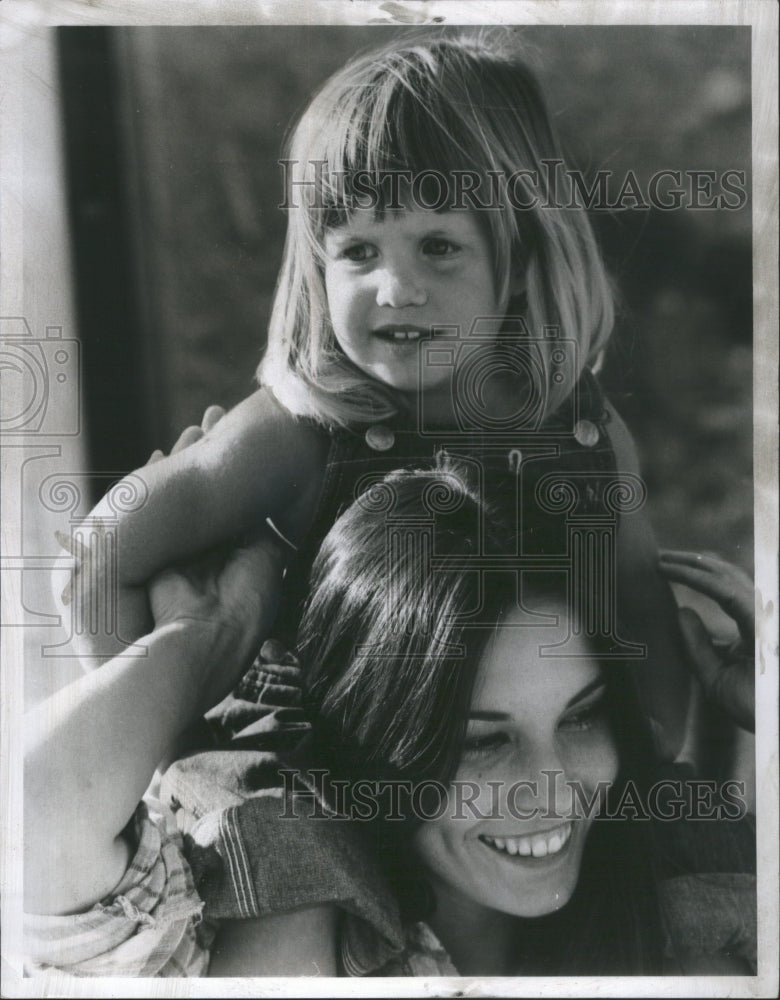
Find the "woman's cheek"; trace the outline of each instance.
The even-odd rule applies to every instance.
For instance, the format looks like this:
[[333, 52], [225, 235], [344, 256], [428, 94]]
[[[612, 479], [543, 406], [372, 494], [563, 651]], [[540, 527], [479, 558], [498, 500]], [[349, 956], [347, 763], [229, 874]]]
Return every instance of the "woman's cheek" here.
[[506, 804], [507, 796], [513, 788], [522, 795], [533, 795], [523, 768], [518, 766], [511, 753], [496, 753], [485, 758], [462, 761], [450, 790], [450, 800], [454, 809], [452, 814], [465, 819], [477, 820], [505, 818], [509, 815]]
[[593, 791], [602, 781], [611, 784], [616, 779], [619, 769], [619, 756], [616, 743], [607, 725], [602, 725], [569, 741], [567, 756], [566, 779], [580, 784], [586, 791]]

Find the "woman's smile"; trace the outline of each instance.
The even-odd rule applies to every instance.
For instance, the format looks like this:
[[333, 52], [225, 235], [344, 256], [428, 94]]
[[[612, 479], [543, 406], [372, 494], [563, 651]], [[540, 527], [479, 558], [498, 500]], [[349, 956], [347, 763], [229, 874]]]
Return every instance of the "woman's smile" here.
[[566, 627], [567, 613], [560, 607], [559, 626], [530, 627], [516, 610], [507, 611], [481, 658], [465, 742], [455, 782], [475, 792], [469, 800], [471, 813], [451, 808], [443, 816], [423, 823], [415, 834], [414, 845], [431, 878], [437, 898], [449, 905], [487, 907], [513, 916], [531, 918], [554, 912], [568, 902], [576, 887], [592, 817], [575, 817], [575, 787], [590, 795], [599, 783], [614, 781], [618, 767], [617, 751], [604, 708], [606, 687], [601, 668], [584, 642], [565, 659], [541, 655]]
[[[544, 832], [519, 833], [514, 836], [493, 836], [483, 833], [467, 838], [467, 852], [471, 858], [472, 868], [481, 885], [480, 902], [488, 903], [488, 895], [493, 894], [493, 908], [525, 916], [536, 916], [551, 912], [568, 902], [579, 877], [579, 870], [590, 823], [582, 820], [562, 822]], [[457, 861], [463, 865], [463, 855]]]
[[478, 839], [496, 851], [514, 857], [539, 859], [556, 857], [566, 849], [572, 834], [572, 822], [568, 821], [548, 831], [512, 836], [498, 836], [492, 837], [485, 834], [480, 834]]

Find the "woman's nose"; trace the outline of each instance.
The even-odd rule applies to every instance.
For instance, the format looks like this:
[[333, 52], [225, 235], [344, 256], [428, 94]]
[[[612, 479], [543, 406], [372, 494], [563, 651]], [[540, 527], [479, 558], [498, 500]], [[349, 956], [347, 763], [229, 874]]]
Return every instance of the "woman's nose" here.
[[381, 307], [400, 308], [425, 305], [427, 301], [427, 292], [423, 284], [415, 274], [412, 268], [399, 266], [386, 266], [377, 272], [377, 283], [376, 304]]
[[521, 810], [528, 815], [543, 816], [550, 819], [569, 817], [572, 807], [572, 788], [569, 779], [569, 770], [564, 759], [555, 746], [549, 746], [544, 752], [525, 755], [521, 755], [524, 759], [518, 759], [517, 766], [511, 778], [508, 782], [507, 797], [512, 800], [510, 810]]

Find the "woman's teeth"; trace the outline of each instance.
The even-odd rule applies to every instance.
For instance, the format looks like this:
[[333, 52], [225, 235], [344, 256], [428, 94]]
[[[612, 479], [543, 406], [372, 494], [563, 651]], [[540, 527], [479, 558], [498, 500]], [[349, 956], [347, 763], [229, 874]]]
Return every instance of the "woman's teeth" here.
[[539, 858], [556, 854], [561, 851], [570, 838], [572, 830], [572, 823], [567, 823], [562, 826], [543, 834], [536, 834], [530, 837], [494, 838], [486, 836], [480, 836], [482, 840], [495, 849], [513, 855]]

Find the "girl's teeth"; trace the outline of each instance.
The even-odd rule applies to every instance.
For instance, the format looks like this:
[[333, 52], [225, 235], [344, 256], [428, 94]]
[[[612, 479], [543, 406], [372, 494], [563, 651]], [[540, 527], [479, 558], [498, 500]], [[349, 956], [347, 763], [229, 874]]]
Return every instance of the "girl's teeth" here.
[[415, 340], [419, 339], [420, 333], [417, 331], [411, 331], [397, 330], [392, 333], [393, 340]]
[[532, 852], [531, 848], [531, 844], [530, 840], [526, 838], [521, 838], [523, 839], [518, 840], [518, 854], [525, 856], [530, 856]]
[[548, 852], [547, 843], [541, 839], [535, 839], [532, 843], [532, 853], [534, 857], [542, 857], [546, 856]]

